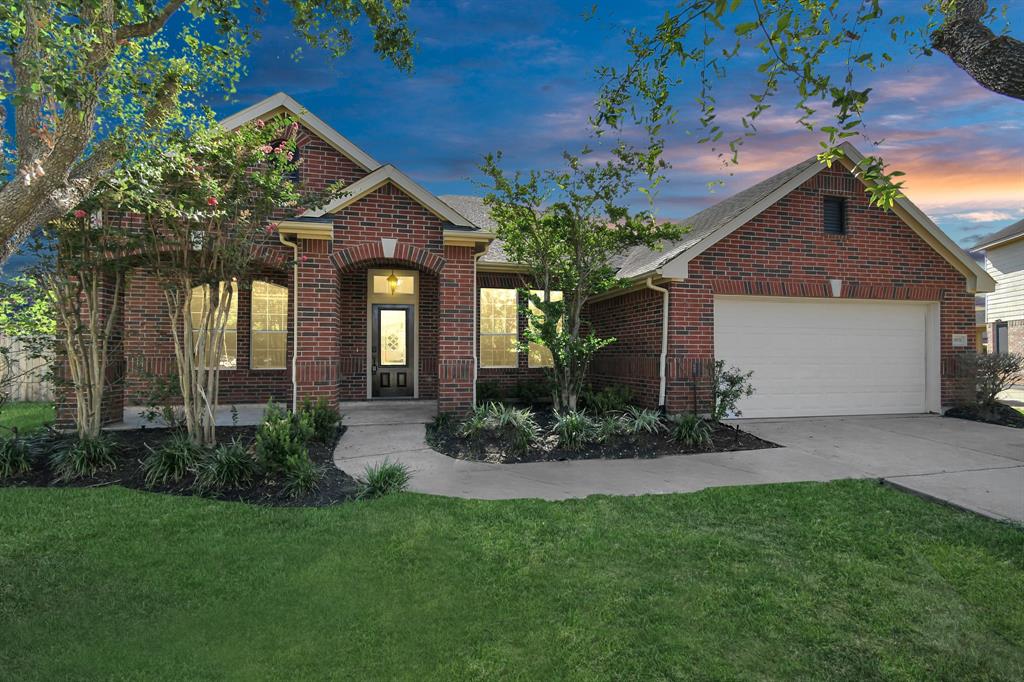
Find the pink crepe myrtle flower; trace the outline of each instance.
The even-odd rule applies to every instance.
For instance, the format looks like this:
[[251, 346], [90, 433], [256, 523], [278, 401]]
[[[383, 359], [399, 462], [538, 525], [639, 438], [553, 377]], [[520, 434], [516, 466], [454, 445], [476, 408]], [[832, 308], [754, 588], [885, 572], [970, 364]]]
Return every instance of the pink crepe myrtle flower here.
[[277, 228], [278, 224], [276, 223], [269, 223], [265, 229], [265, 233], [269, 235], [273, 233]]
[[207, 198], [207, 204], [210, 206], [217, 206], [219, 202], [218, 201], [215, 197], [212, 196]]
[[265, 123], [262, 118], [258, 118], [257, 120], [256, 118], [255, 124], [256, 128], [260, 129], [264, 128], [265, 124]]
[[264, 154], [269, 154], [274, 151], [274, 149], [271, 145], [267, 144], [260, 147], [260, 151]]
[[87, 214], [85, 210], [80, 209], [76, 209], [73, 214], [75, 218], [80, 219], [85, 218]]
[[307, 262], [308, 258], [308, 256], [304, 255], [302, 255], [299, 260], [302, 264], [303, 263]]
[[291, 125], [291, 130], [293, 134], [299, 130], [299, 126], [298, 122], [293, 122]]

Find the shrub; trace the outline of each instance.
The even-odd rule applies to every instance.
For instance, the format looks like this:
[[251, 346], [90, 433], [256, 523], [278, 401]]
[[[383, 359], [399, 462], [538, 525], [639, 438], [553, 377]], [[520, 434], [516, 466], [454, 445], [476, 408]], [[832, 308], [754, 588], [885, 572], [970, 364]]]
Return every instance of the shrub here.
[[720, 421], [728, 416], [740, 417], [742, 413], [736, 406], [741, 398], [751, 396], [755, 390], [750, 382], [753, 372], [749, 371], [744, 372], [735, 367], [726, 368], [724, 360], [717, 360], [714, 365], [714, 376], [713, 381], [714, 401], [711, 419], [716, 422]]
[[476, 407], [466, 420], [459, 426], [458, 432], [460, 436], [477, 439], [485, 433], [491, 433], [510, 445], [509, 450], [516, 454], [524, 454], [539, 435], [540, 429], [529, 409], [512, 407], [499, 403], [490, 403]]
[[596, 414], [606, 414], [610, 412], [624, 412], [629, 407], [633, 397], [631, 389], [621, 385], [612, 385], [596, 391], [591, 387], [587, 387], [580, 393], [580, 402], [582, 407]]
[[498, 383], [493, 381], [478, 381], [476, 387], [476, 395], [477, 401], [481, 404], [499, 400], [502, 396], [500, 387]]
[[1014, 353], [1005, 354], [980, 354], [968, 356], [965, 360], [969, 373], [975, 380], [975, 398], [977, 406], [984, 412], [991, 414], [998, 404], [998, 395], [1016, 383], [1024, 382], [1024, 354]]
[[488, 415], [488, 404], [477, 405], [467, 418], [458, 426], [458, 435], [468, 438], [477, 439], [488, 430], [489, 426]]
[[261, 424], [254, 439], [254, 450], [258, 461], [265, 472], [272, 475], [284, 472], [289, 458], [300, 456], [308, 459], [306, 444], [312, 433], [312, 428], [300, 420], [293, 419], [286, 413], [271, 415]]
[[102, 433], [94, 437], [74, 438], [65, 446], [58, 446], [50, 458], [50, 464], [58, 480], [67, 481], [82, 477], [94, 475], [100, 471], [114, 468], [116, 464], [117, 445], [108, 434]]
[[400, 462], [393, 462], [386, 459], [380, 462], [366, 466], [362, 477], [356, 479], [360, 487], [359, 498], [375, 498], [407, 490], [412, 474], [406, 465]]
[[10, 435], [0, 436], [0, 479], [11, 477], [28, 472], [31, 468], [28, 444], [15, 433]]
[[518, 402], [524, 405], [531, 405], [549, 400], [552, 394], [552, 385], [550, 381], [546, 379], [537, 379], [539, 380], [523, 381], [517, 382], [513, 395]]
[[301, 453], [293, 452], [285, 458], [281, 471], [281, 476], [285, 493], [292, 497], [296, 497], [313, 492], [318, 489], [320, 481], [324, 474], [323, 470], [311, 461], [307, 453], [304, 449]]
[[644, 433], [655, 434], [661, 432], [664, 428], [660, 414], [657, 410], [640, 408], [633, 406], [629, 406], [622, 417], [623, 429], [625, 433], [635, 436]]
[[616, 436], [623, 434], [624, 430], [624, 426], [623, 421], [620, 415], [611, 414], [607, 414], [596, 421], [596, 428], [595, 439], [597, 442], [604, 443]]
[[691, 413], [684, 413], [668, 416], [669, 430], [672, 439], [688, 447], [702, 447], [712, 444], [712, 431], [707, 422], [698, 415]]
[[186, 432], [180, 431], [174, 433], [156, 448], [147, 447], [149, 453], [142, 462], [142, 468], [147, 486], [152, 487], [158, 483], [166, 483], [170, 481], [178, 481], [189, 471], [195, 468], [206, 453], [202, 447], [192, 442]]
[[335, 437], [342, 418], [338, 411], [330, 406], [326, 399], [321, 397], [314, 401], [308, 397], [301, 403], [298, 414], [300, 419], [305, 418], [311, 428], [313, 439], [323, 443], [331, 444]]
[[598, 435], [598, 424], [583, 411], [570, 411], [563, 414], [556, 414], [552, 432], [558, 437], [558, 446], [571, 451], [579, 451], [586, 445], [596, 440]]
[[201, 492], [208, 490], [221, 490], [248, 486], [255, 478], [256, 464], [246, 446], [239, 439], [234, 439], [228, 444], [221, 444], [207, 452], [196, 468], [195, 488]]

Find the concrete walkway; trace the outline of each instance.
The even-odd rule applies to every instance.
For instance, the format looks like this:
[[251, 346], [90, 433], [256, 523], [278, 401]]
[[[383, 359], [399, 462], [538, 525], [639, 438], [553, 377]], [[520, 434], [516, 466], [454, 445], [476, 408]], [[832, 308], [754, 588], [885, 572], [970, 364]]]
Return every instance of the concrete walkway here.
[[425, 493], [483, 499], [539, 498], [557, 500], [599, 494], [627, 495], [697, 491], [708, 487], [853, 478], [882, 478], [904, 488], [997, 518], [1024, 522], [1024, 431], [934, 416], [822, 418], [742, 421], [742, 428], [785, 447], [763, 450], [643, 459], [552, 462], [501, 465], [456, 460], [431, 450], [424, 440], [424, 425], [434, 415], [434, 405], [424, 400], [401, 403], [353, 403], [341, 406], [349, 428], [335, 452], [335, 464], [350, 475], [361, 476], [366, 466], [387, 459], [405, 463], [413, 470], [412, 490]]

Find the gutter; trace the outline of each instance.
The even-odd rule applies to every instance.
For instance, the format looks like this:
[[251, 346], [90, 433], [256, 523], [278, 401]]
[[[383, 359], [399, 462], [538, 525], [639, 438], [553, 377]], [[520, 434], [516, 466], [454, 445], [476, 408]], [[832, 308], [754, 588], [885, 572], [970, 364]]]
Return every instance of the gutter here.
[[292, 247], [293, 253], [293, 347], [291, 367], [292, 395], [292, 411], [294, 414], [297, 410], [297, 354], [299, 337], [298, 322], [298, 294], [299, 290], [298, 251], [298, 242], [288, 241], [283, 234], [278, 232], [279, 240], [283, 245]]
[[473, 295], [473, 340], [472, 340], [474, 351], [473, 357], [474, 361], [472, 395], [473, 407], [477, 407], [477, 389], [479, 366], [479, 339], [477, 327], [479, 311], [477, 273], [480, 258], [486, 254], [486, 249], [474, 255], [474, 263], [472, 289]]
[[651, 290], [662, 293], [663, 302], [662, 319], [662, 330], [660, 360], [660, 366], [659, 407], [664, 410], [666, 403], [666, 389], [667, 379], [666, 375], [667, 363], [667, 354], [669, 311], [669, 293], [668, 289], [654, 285], [653, 278], [648, 277], [645, 282], [645, 288]]

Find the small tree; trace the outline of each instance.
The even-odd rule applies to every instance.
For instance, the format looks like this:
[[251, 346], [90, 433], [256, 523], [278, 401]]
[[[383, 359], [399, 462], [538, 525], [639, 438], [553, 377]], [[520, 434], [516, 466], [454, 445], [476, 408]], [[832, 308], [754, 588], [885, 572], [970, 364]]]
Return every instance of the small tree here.
[[[622, 284], [611, 264], [613, 257], [636, 245], [659, 249], [662, 240], [679, 238], [683, 231], [677, 226], [657, 222], [651, 210], [633, 211], [627, 205], [641, 177], [651, 178], [660, 167], [660, 146], [641, 152], [619, 143], [607, 161], [589, 163], [589, 149], [577, 156], [565, 152], [566, 169], [508, 175], [500, 166], [501, 154], [487, 156], [481, 169], [489, 179], [486, 202], [498, 227], [497, 232], [510, 259], [528, 268], [539, 295], [526, 291], [520, 298], [531, 324], [524, 334], [528, 342], [540, 343], [550, 350], [554, 364], [550, 371], [555, 387], [554, 404], [557, 410], [574, 410], [593, 355], [616, 339], [598, 337], [582, 315], [589, 299]], [[562, 291], [562, 299], [554, 300], [552, 291]]]
[[[216, 126], [176, 138], [163, 152], [132, 163], [118, 183], [122, 205], [145, 216], [141, 247], [143, 265], [163, 285], [165, 308], [174, 346], [185, 424], [192, 442], [208, 446], [216, 442], [215, 416], [218, 403], [220, 370], [225, 353], [226, 328], [238, 287], [250, 279], [255, 262], [254, 247], [268, 238], [274, 227], [267, 222], [275, 211], [308, 203], [313, 205], [337, 194], [337, 187], [315, 194], [303, 194], [292, 178], [297, 165], [293, 160], [298, 123], [282, 117], [268, 123], [259, 120], [232, 132]], [[204, 304], [194, 307], [195, 290], [203, 291]]]
[[1005, 354], [971, 354], [969, 361], [969, 374], [975, 378], [976, 403], [980, 411], [989, 417], [994, 416], [999, 403], [998, 395], [1017, 383], [1024, 382], [1024, 354], [1014, 353]]
[[[112, 354], [121, 340], [119, 334], [126, 266], [121, 256], [127, 249], [130, 236], [111, 223], [83, 208], [78, 208], [68, 216], [52, 221], [36, 234], [28, 246], [35, 259], [28, 271], [28, 279], [39, 284], [39, 307], [52, 309], [56, 322], [56, 346], [66, 364], [67, 376], [56, 375], [57, 384], [67, 381], [74, 393], [76, 402], [76, 430], [79, 438], [92, 438], [99, 435], [103, 419], [103, 399], [109, 383], [108, 372]], [[36, 314], [46, 314], [36, 309]]]
[[[39, 358], [51, 361], [55, 329], [55, 314], [47, 286], [38, 278], [25, 272], [14, 277], [8, 282], [0, 282], [0, 412], [9, 399], [11, 385], [30, 371], [21, 361]], [[17, 341], [19, 351], [14, 354], [11, 343]]]

